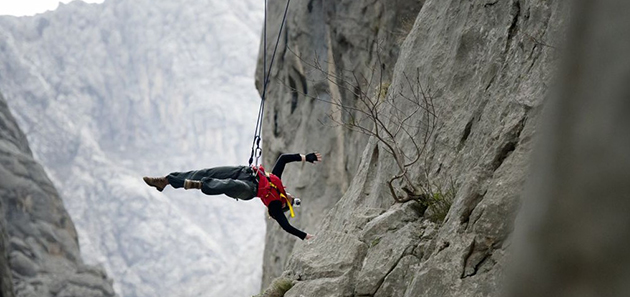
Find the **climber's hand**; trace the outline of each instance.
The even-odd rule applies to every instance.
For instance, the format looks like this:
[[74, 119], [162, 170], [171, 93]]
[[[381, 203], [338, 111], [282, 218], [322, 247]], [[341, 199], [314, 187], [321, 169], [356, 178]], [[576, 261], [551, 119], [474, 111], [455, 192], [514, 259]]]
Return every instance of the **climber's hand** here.
[[306, 161], [312, 163], [320, 162], [322, 159], [322, 157], [320, 153], [310, 153], [306, 155], [305, 158]]
[[305, 240], [309, 240], [313, 238], [314, 238], [314, 236], [310, 234], [307, 233], [306, 238], [305, 236]]

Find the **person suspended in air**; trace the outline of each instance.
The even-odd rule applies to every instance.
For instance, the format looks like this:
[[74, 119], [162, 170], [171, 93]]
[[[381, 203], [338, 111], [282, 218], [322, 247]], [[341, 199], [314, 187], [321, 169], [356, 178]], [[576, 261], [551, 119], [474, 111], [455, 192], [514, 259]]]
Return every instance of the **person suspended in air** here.
[[142, 177], [149, 186], [154, 187], [161, 192], [166, 186], [170, 185], [175, 188], [198, 189], [208, 195], [216, 195], [223, 194], [236, 199], [249, 200], [255, 197], [259, 197], [267, 208], [270, 216], [277, 221], [283, 230], [303, 240], [312, 238], [312, 236], [292, 226], [284, 214], [284, 210], [290, 210], [293, 216], [293, 205], [299, 206], [300, 200], [286, 191], [281, 179], [286, 164], [298, 161], [316, 163], [323, 159], [320, 153], [310, 153], [305, 155], [299, 154], [284, 154], [279, 157], [271, 172], [266, 172], [263, 166], [224, 166], [185, 172], [174, 172], [164, 177]]

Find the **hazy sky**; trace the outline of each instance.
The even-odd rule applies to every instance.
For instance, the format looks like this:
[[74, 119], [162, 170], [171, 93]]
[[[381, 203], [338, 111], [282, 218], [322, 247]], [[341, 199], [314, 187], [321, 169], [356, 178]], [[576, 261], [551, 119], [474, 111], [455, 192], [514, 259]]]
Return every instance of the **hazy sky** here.
[[[0, 0], [0, 15], [12, 15], [19, 16], [32, 15], [44, 12], [48, 10], [55, 10], [58, 6], [59, 2], [67, 3], [74, 0], [5, 0]], [[82, 0], [89, 3], [101, 3], [105, 0]], [[81, 0], [75, 0], [73, 1], [81, 1]]]

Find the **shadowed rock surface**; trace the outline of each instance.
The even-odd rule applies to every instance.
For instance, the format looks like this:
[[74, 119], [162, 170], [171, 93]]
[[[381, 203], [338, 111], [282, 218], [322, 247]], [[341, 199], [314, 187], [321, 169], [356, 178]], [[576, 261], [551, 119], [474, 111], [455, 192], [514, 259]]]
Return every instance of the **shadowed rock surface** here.
[[[6, 204], [5, 200], [0, 198], [0, 213], [4, 214], [0, 218], [0, 292], [1, 296], [14, 297], [13, 285], [9, 261], [9, 236], [7, 232], [7, 224], [5, 214], [4, 216]], [[6, 139], [16, 138], [13, 134], [18, 130], [13, 119], [8, 110], [3, 110], [0, 114], [0, 121], [2, 128], [0, 131], [3, 141]], [[4, 100], [0, 93], [0, 107], [6, 109]]]
[[[0, 97], [0, 186], [1, 208], [0, 229], [2, 233], [0, 247], [0, 268], [2, 296], [31, 296], [35, 297], [58, 296], [78, 296], [95, 297], [116, 296], [111, 282], [101, 268], [84, 265], [80, 255], [77, 234], [73, 224], [56, 190], [47, 176], [42, 166], [34, 160], [26, 139], [10, 112], [4, 98]], [[12, 278], [13, 284], [9, 282]]]
[[[264, 285], [281, 273], [298, 281], [286, 296], [498, 296], [516, 211], [527, 174], [533, 138], [543, 102], [553, 75], [568, 10], [562, 1], [523, 0], [503, 1], [344, 1], [333, 3], [313, 0], [306, 3], [293, 3], [286, 35], [282, 39], [280, 61], [273, 69], [264, 135], [270, 145], [265, 148], [266, 162], [271, 162], [279, 152], [321, 150], [326, 162], [319, 167], [291, 168], [289, 187], [294, 186], [304, 199], [298, 220], [301, 227], [317, 235], [311, 243], [296, 241], [269, 229], [265, 256]], [[421, 162], [410, 170], [412, 180], [435, 188], [452, 189], [456, 195], [444, 221], [430, 220], [418, 203], [394, 204], [385, 182], [397, 172], [394, 160], [376, 140], [364, 138], [320, 123], [334, 109], [322, 99], [352, 102], [355, 98], [337, 90], [326, 78], [326, 74], [365, 75], [380, 55], [385, 71], [384, 79], [389, 85], [388, 96], [403, 94], [412, 97], [408, 76], [419, 76], [419, 81], [433, 99], [438, 121], [437, 128], [420, 158]], [[404, 12], [412, 15], [408, 28], [399, 40], [392, 38], [403, 26]], [[303, 62], [316, 59], [327, 68], [323, 73]], [[409, 138], [399, 137], [407, 153], [414, 149]], [[302, 75], [309, 84], [291, 87]], [[412, 121], [419, 123], [427, 119], [418, 114]], [[312, 98], [296, 93], [294, 89], [305, 90]], [[272, 7], [276, 16], [284, 7]], [[401, 104], [400, 109], [414, 108], [409, 104]], [[293, 57], [291, 51], [300, 53], [301, 59]], [[421, 129], [413, 131], [420, 138]]]
[[508, 297], [531, 296], [630, 296], [630, 255], [627, 248], [630, 243], [630, 102], [630, 59], [628, 55], [630, 49], [630, 2], [620, 0], [580, 0], [573, 3], [574, 19], [569, 31], [566, 53], [557, 90], [547, 106], [539, 143], [536, 147], [532, 173], [524, 198], [524, 212], [519, 218], [523, 228], [517, 229], [515, 272]]

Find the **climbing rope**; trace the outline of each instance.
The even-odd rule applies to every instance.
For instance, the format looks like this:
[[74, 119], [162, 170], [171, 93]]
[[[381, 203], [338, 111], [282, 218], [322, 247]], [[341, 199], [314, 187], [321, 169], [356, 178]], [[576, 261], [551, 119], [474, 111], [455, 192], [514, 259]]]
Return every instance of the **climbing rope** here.
[[255, 165], [258, 166], [260, 158], [262, 154], [262, 150], [260, 146], [264, 108], [269, 80], [271, 70], [274, 62], [280, 39], [283, 28], [286, 21], [289, 6], [291, 0], [287, 0], [286, 6], [274, 49], [268, 69], [267, 67], [267, 19], [268, 9], [267, 0], [265, 0], [264, 9], [263, 43], [263, 89], [254, 136], [249, 162], [250, 167], [255, 161]]

